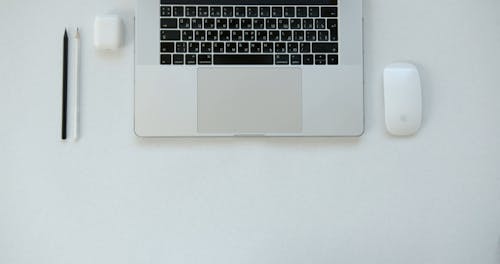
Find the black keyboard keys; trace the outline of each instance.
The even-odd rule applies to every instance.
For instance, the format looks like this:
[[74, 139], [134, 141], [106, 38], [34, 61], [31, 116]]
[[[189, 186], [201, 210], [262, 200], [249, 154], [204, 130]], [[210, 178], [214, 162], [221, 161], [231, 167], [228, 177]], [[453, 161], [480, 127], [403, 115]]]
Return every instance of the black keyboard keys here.
[[236, 55], [228, 54], [220, 55], [214, 55], [214, 65], [273, 65], [273, 55], [266, 55], [248, 54]]
[[331, 65], [338, 65], [339, 61], [338, 63], [338, 55], [328, 55], [328, 64]]
[[173, 16], [176, 17], [183, 17], [184, 15], [184, 7], [180, 6], [174, 6], [173, 9]]
[[206, 54], [202, 54], [198, 55], [198, 64], [203, 65], [211, 65], [212, 63], [212, 55]]
[[337, 7], [322, 7], [321, 10], [321, 16], [324, 17], [337, 17]]
[[174, 54], [173, 57], [173, 64], [178, 65], [183, 65], [184, 63], [184, 55], [182, 54]]
[[303, 64], [306, 65], [313, 65], [314, 63], [314, 56], [309, 54], [305, 54], [307, 55], [303, 55]]
[[185, 10], [187, 18], [188, 17], [196, 17], [197, 13], [197, 9], [196, 6], [187, 6]]
[[320, 42], [318, 43], [312, 43], [312, 52], [315, 53], [337, 53], [338, 51], [338, 45], [337, 43], [325, 42]]
[[244, 7], [242, 7], [238, 6], [240, 7], [235, 7], [234, 12], [234, 16], [237, 17], [245, 17], [246, 15], [246, 8]]
[[315, 55], [315, 64], [318, 65], [325, 65], [326, 63], [326, 55]]
[[307, 11], [307, 7], [297, 7], [296, 12], [296, 16], [299, 17], [307, 17], [308, 13]]
[[160, 10], [160, 15], [163, 17], [170, 17], [172, 15], [171, 12], [171, 7], [169, 6], [162, 6]]
[[185, 54], [185, 59], [186, 65], [195, 65], [197, 63], [197, 59], [195, 54], [187, 54], [186, 56]]
[[198, 9], [198, 16], [201, 17], [208, 17], [209, 13], [209, 8], [206, 6], [199, 6]]
[[178, 23], [177, 18], [162, 18], [161, 21], [161, 28], [176, 28], [178, 27]]
[[179, 30], [162, 30], [161, 33], [161, 39], [164, 40], [180, 40], [181, 38], [181, 31]]
[[276, 65], [287, 65], [289, 64], [290, 56], [287, 54], [277, 54], [279, 55], [275, 55], [275, 61]]
[[298, 65], [302, 64], [302, 56], [300, 55], [291, 55], [291, 64], [294, 65]]
[[284, 7], [284, 16], [287, 17], [295, 17], [295, 7]]
[[233, 15], [234, 10], [233, 7], [229, 7], [225, 6], [224, 8], [223, 6], [223, 10], [222, 13], [223, 17], [232, 17]]
[[247, 10], [247, 17], [258, 17], [258, 7], [251, 6], [253, 7], [248, 7]]
[[210, 8], [210, 16], [213, 17], [220, 17], [222, 12], [220, 6], [213, 6], [211, 7]]
[[160, 51], [164, 53], [173, 53], [174, 51], [174, 43], [172, 42], [162, 42], [161, 45]]
[[270, 7], [260, 7], [260, 17], [270, 17], [271, 13], [271, 11]]
[[168, 54], [162, 54], [160, 57], [160, 64], [165, 65], [171, 64], [172, 62], [172, 55]]

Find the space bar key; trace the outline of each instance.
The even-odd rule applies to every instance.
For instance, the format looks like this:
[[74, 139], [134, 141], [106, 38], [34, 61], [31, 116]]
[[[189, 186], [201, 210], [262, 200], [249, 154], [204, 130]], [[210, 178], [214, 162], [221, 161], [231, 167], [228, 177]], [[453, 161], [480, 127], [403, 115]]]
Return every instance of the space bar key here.
[[273, 65], [273, 55], [229, 55], [226, 54], [222, 55], [215, 55], [213, 56], [214, 60], [214, 65]]

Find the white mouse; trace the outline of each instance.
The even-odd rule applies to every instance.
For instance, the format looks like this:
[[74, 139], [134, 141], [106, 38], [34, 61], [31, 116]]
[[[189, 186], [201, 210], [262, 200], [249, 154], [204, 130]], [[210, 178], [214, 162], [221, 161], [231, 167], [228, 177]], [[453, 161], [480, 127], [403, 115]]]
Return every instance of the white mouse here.
[[384, 74], [383, 78], [384, 82], [385, 120], [387, 129], [390, 134], [397, 136], [408, 136], [416, 134], [421, 127], [422, 119], [422, 92], [420, 76], [418, 71], [415, 65], [408, 63], [395, 63], [388, 66], [384, 69]]

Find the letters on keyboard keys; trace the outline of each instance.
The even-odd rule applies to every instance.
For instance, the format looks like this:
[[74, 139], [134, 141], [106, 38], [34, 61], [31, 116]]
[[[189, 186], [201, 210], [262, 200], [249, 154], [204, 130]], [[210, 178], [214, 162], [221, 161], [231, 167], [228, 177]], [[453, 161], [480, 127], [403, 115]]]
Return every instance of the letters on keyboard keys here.
[[338, 6], [336, 0], [330, 0], [328, 5], [295, 6], [288, 4], [282, 6], [274, 5], [249, 5], [239, 4], [234, 6], [213, 4], [205, 5], [198, 5], [194, 3], [190, 5], [171, 4], [168, 0], [160, 0], [160, 49], [160, 65], [284, 65], [319, 65], [332, 66], [339, 65], [338, 22]]

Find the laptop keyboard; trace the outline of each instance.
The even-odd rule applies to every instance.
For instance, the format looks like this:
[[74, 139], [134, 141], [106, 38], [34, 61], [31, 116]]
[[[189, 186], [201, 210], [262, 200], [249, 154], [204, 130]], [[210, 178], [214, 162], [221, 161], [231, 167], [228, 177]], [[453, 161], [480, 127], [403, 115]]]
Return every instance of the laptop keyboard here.
[[338, 51], [338, 7], [335, 1], [330, 1], [335, 4], [318, 6], [310, 5], [305, 6], [299, 5], [295, 6], [287, 5], [277, 6], [263, 5], [172, 5], [163, 0], [160, 7], [160, 64], [165, 65], [339, 65]]

